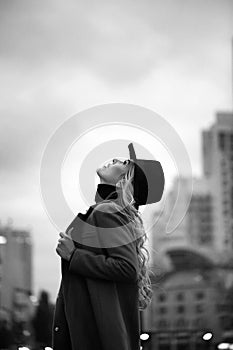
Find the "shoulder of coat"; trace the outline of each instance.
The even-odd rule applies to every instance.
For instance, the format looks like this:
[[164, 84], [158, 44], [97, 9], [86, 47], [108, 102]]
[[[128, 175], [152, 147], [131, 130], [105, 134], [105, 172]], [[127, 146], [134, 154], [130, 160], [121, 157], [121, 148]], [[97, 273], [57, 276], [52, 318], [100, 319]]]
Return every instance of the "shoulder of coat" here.
[[103, 222], [102, 220], [104, 217], [109, 220], [112, 221], [112, 219], [115, 223], [117, 222], [120, 226], [128, 224], [130, 224], [130, 221], [123, 208], [117, 203], [110, 200], [105, 200], [107, 201], [101, 201], [103, 202], [96, 204], [92, 213], [92, 218], [94, 221]]
[[103, 201], [94, 206], [93, 211], [94, 213], [97, 209], [97, 213], [99, 211], [105, 213], [116, 213], [122, 211], [122, 207], [117, 203], [112, 201], [113, 200], [106, 200], [104, 201]]

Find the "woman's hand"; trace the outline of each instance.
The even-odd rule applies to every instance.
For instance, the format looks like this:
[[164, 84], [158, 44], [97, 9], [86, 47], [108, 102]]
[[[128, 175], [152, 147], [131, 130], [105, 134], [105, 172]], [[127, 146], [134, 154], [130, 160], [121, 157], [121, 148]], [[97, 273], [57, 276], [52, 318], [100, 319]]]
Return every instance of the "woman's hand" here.
[[61, 232], [59, 234], [61, 238], [58, 240], [58, 244], [56, 250], [57, 254], [64, 259], [69, 261], [74, 250], [75, 250], [75, 246], [73, 241], [71, 237], [71, 233], [73, 229], [72, 227], [68, 232], [68, 234]]

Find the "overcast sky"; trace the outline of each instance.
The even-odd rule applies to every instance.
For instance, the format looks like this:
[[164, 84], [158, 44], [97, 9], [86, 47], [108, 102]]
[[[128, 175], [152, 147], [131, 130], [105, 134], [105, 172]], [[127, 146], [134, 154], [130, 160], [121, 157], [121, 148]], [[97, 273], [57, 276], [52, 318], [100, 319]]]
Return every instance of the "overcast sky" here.
[[216, 110], [232, 110], [232, 66], [233, 0], [154, 0], [148, 1], [128, 0], [72, 1], [50, 0], [45, 1], [23, 0], [0, 0], [0, 77], [1, 100], [0, 105], [1, 117], [0, 122], [1, 222], [6, 223], [8, 217], [12, 217], [15, 226], [31, 227], [34, 243], [34, 271], [35, 293], [42, 287], [49, 290], [53, 299], [57, 293], [60, 277], [60, 263], [55, 251], [57, 232], [48, 219], [41, 203], [39, 183], [40, 160], [49, 137], [64, 120], [82, 110], [98, 104], [117, 102], [131, 103], [144, 106], [153, 110], [165, 118], [177, 131], [185, 144], [191, 160], [194, 174], [201, 175], [201, 130], [210, 126], [214, 122]]

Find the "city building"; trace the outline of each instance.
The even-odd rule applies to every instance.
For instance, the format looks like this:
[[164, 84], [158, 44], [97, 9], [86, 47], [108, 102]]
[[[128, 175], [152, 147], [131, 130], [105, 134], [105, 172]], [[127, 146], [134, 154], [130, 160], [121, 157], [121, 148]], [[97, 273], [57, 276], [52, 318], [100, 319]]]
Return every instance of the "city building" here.
[[12, 227], [12, 223], [5, 226], [0, 226], [0, 318], [7, 318], [8, 321], [25, 322], [28, 320], [32, 311], [32, 305], [30, 297], [32, 293], [32, 243], [29, 231], [16, 229]]
[[[214, 237], [214, 208], [213, 197], [210, 189], [208, 180], [204, 178], [195, 178], [191, 179], [185, 178], [174, 178], [174, 185], [168, 196], [168, 200], [165, 206], [164, 210], [157, 223], [150, 235], [151, 239], [152, 247], [149, 251], [153, 252], [151, 259], [151, 264], [154, 266], [158, 266], [162, 256], [166, 255], [168, 251], [184, 249], [200, 252], [205, 255], [212, 258], [212, 262], [216, 262], [218, 258], [218, 251]], [[180, 201], [176, 205], [176, 216], [173, 215], [173, 222], [177, 224], [178, 218], [182, 218], [182, 220], [176, 229], [170, 233], [166, 233], [166, 226], [169, 220], [175, 203], [178, 180], [182, 189], [182, 196]], [[193, 183], [192, 195], [190, 201], [190, 183]]]
[[226, 257], [230, 258], [233, 252], [233, 113], [221, 112], [216, 113], [216, 121], [209, 129], [202, 132], [203, 167], [204, 176], [208, 180], [214, 201], [214, 237], [215, 245], [218, 249], [219, 253], [222, 257]]
[[[197, 262], [192, 256], [195, 268], [190, 266], [190, 257], [186, 257], [189, 262], [186, 268], [175, 269], [171, 272], [164, 274], [163, 278], [157, 279], [152, 277], [153, 285], [153, 295], [152, 304], [143, 313], [143, 332], [150, 335], [146, 349], [161, 350], [184, 350], [204, 349], [206, 345], [203, 339], [203, 335], [210, 332], [213, 336], [211, 341], [215, 344], [220, 342], [225, 327], [227, 327], [226, 322], [226, 310], [229, 307], [224, 298], [223, 278], [220, 271], [216, 270], [208, 262], [203, 266], [198, 256], [196, 256]], [[181, 262], [175, 262], [176, 267]], [[183, 263], [187, 262], [184, 259]]]

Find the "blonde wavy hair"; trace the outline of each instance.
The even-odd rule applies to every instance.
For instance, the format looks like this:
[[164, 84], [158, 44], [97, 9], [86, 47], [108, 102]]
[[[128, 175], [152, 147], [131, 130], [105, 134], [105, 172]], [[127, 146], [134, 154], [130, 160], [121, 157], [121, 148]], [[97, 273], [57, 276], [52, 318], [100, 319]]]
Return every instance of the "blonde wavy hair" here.
[[137, 282], [139, 290], [139, 310], [144, 310], [151, 303], [153, 294], [152, 284], [148, 273], [154, 273], [149, 267], [149, 252], [145, 245], [145, 244], [148, 239], [146, 232], [143, 225], [143, 221], [141, 217], [141, 213], [134, 207], [135, 202], [133, 194], [134, 194], [133, 186], [134, 170], [134, 164], [131, 162], [129, 165], [129, 169], [116, 184], [120, 191], [116, 192], [121, 194], [119, 199], [126, 215], [129, 221], [132, 222], [136, 230], [138, 238], [135, 239], [139, 265], [139, 277]]

